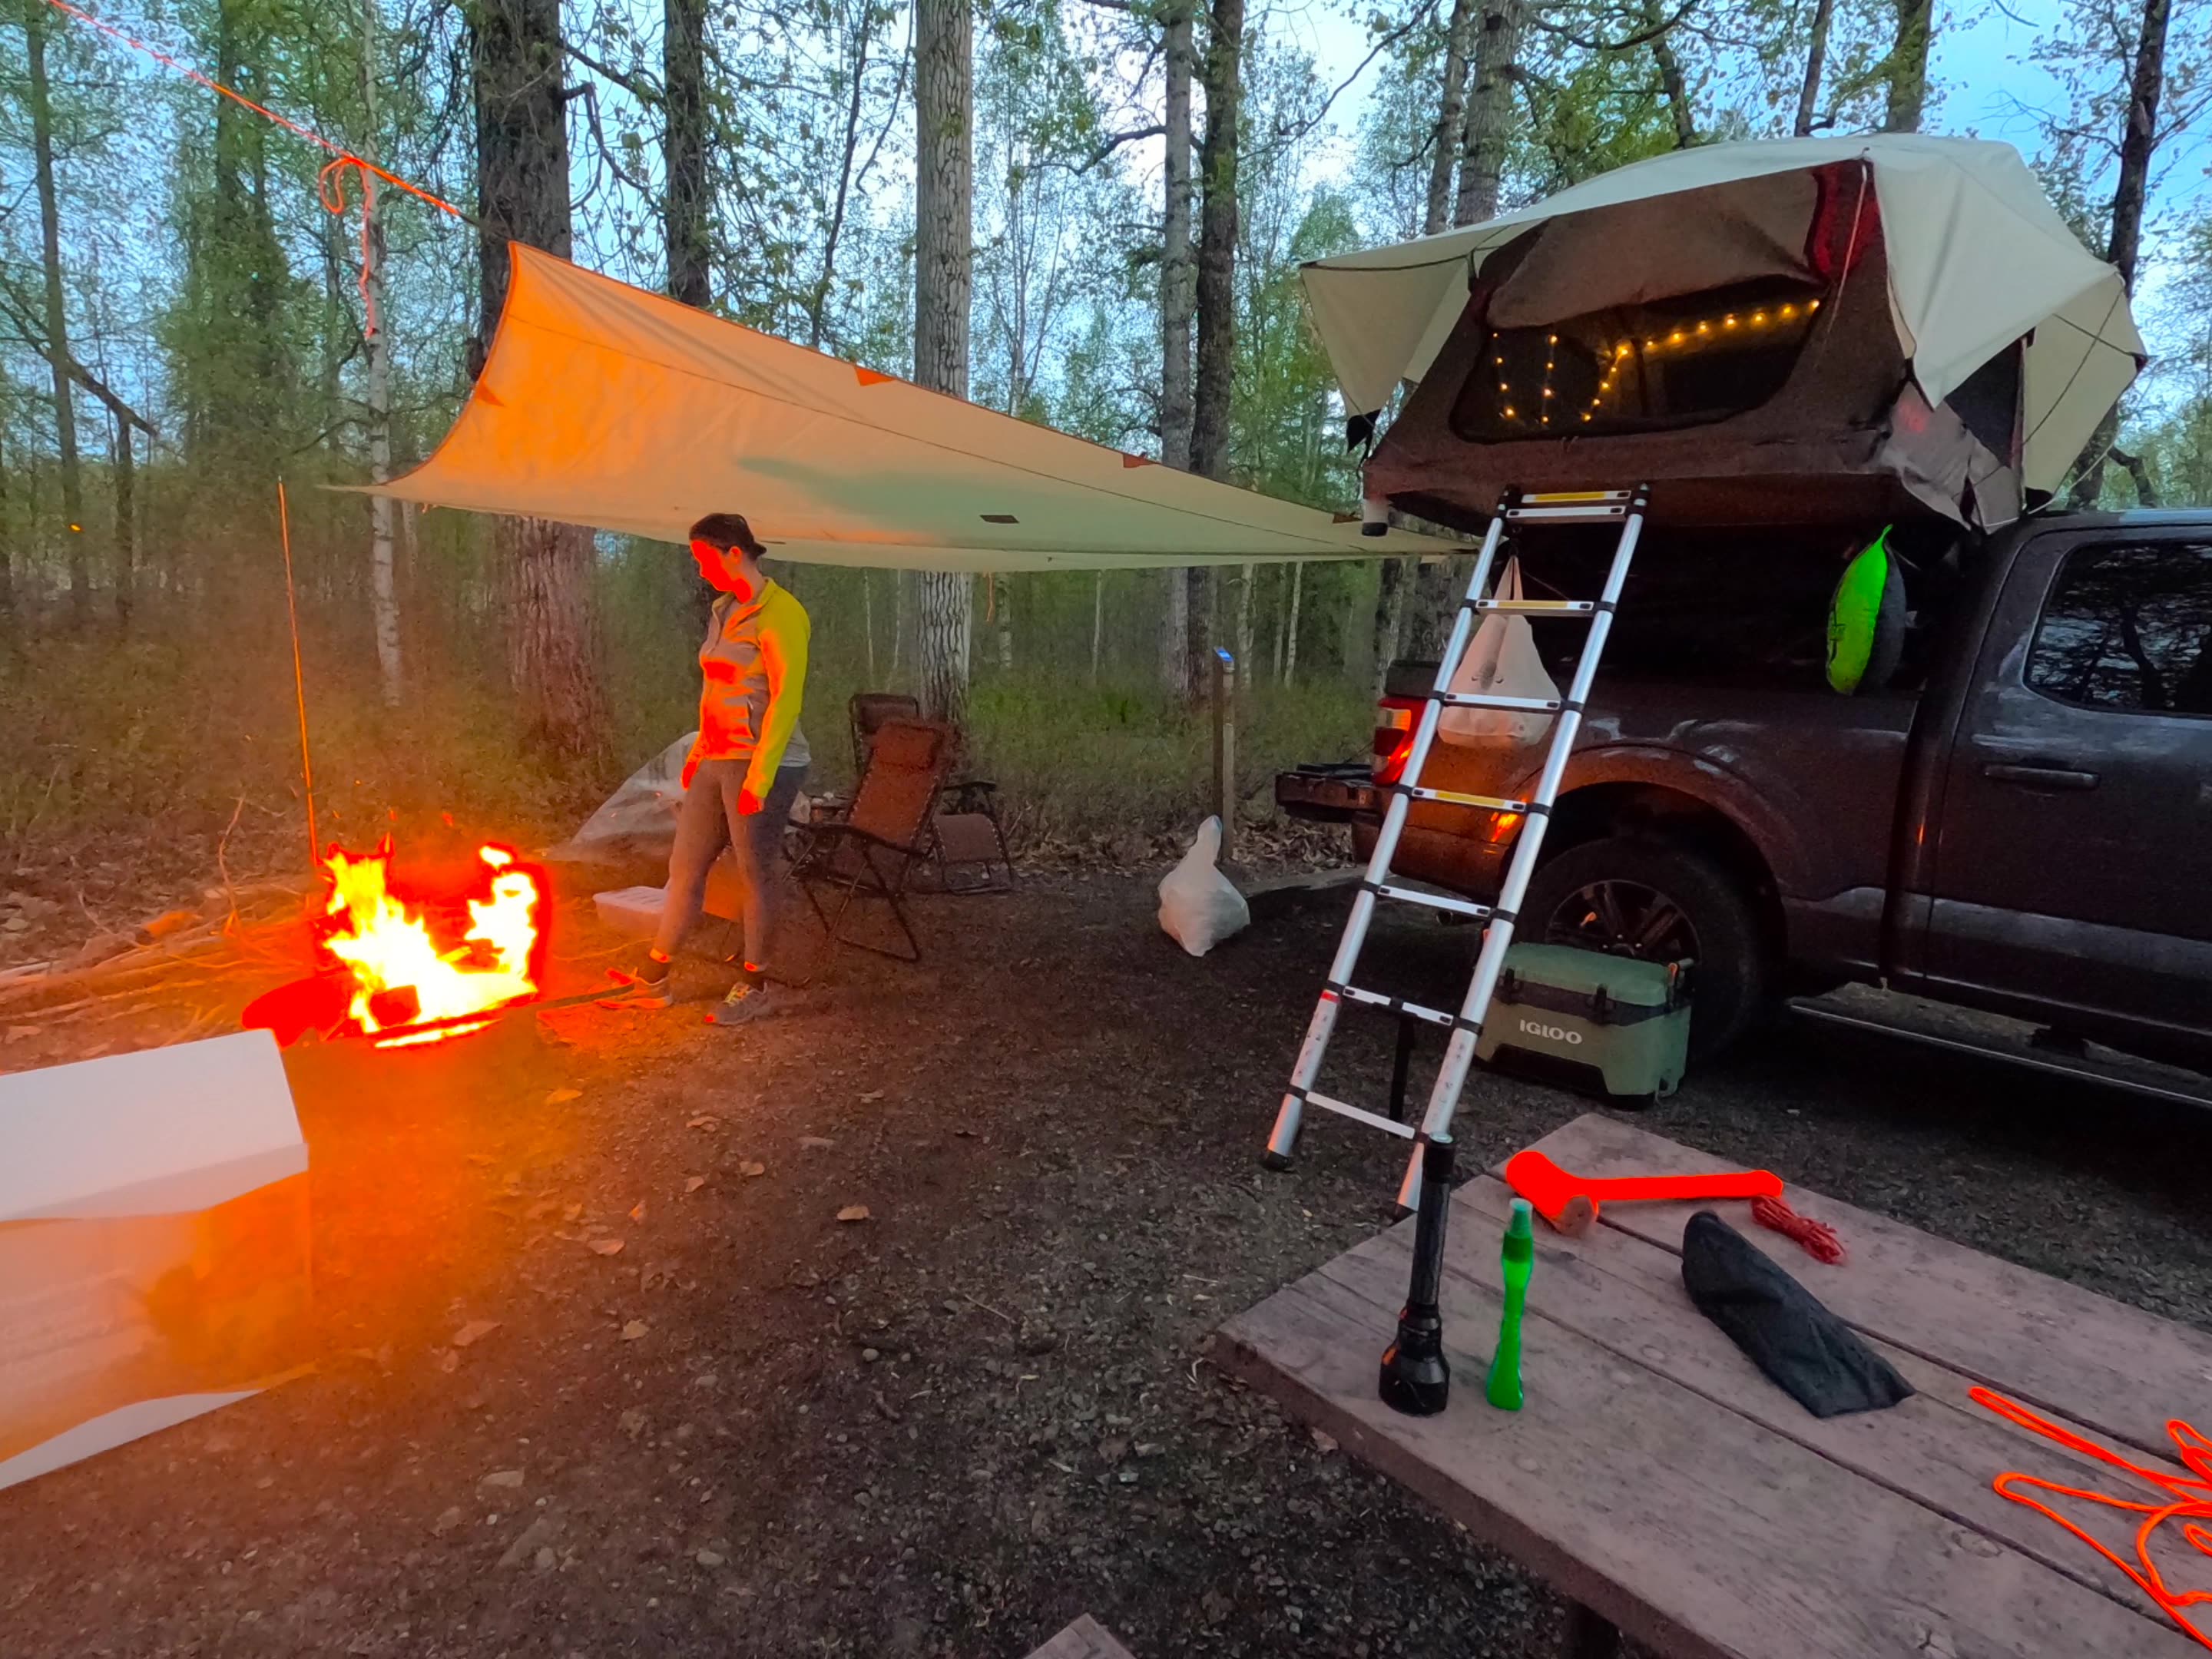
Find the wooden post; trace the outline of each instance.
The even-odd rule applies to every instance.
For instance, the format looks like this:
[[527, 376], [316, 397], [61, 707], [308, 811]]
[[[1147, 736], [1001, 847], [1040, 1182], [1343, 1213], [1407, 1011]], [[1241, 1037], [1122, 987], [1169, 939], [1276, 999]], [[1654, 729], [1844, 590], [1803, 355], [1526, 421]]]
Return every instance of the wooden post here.
[[1216, 647], [1212, 661], [1211, 697], [1213, 729], [1213, 795], [1222, 825], [1221, 862], [1233, 860], [1236, 830], [1235, 713], [1236, 660], [1230, 651]]

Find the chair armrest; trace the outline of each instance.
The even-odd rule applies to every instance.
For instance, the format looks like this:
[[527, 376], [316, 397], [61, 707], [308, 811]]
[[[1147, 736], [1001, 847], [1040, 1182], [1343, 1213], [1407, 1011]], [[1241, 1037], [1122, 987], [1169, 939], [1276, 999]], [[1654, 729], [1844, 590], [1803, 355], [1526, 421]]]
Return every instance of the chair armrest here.
[[843, 837], [877, 847], [908, 857], [921, 856], [919, 839], [914, 843], [902, 844], [846, 822], [806, 823], [793, 826], [811, 841], [818, 838], [825, 842], [832, 838]]

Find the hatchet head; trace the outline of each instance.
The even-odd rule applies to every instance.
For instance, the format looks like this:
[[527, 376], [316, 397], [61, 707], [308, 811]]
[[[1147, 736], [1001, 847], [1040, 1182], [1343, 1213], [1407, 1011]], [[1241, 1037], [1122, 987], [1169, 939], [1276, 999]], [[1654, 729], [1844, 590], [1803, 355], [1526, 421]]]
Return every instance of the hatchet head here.
[[1504, 1179], [1512, 1191], [1528, 1200], [1534, 1209], [1558, 1231], [1572, 1237], [1587, 1232], [1598, 1217], [1598, 1202], [1583, 1188], [1583, 1182], [1533, 1148], [1518, 1152], [1505, 1164]]

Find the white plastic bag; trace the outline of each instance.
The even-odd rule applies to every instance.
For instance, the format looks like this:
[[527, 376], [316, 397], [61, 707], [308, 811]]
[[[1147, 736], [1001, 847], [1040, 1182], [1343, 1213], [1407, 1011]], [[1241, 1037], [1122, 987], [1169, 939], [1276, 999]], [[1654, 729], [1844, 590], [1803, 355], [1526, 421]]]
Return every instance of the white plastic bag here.
[[1249, 924], [1249, 910], [1245, 898], [1217, 868], [1223, 830], [1219, 817], [1208, 817], [1185, 856], [1159, 884], [1158, 924], [1190, 954], [1199, 957]]
[[672, 848], [676, 820], [684, 793], [681, 781], [682, 769], [698, 733], [693, 731], [677, 739], [628, 778], [590, 817], [568, 841], [549, 851], [548, 856], [577, 859], [634, 857], [665, 860]]
[[[1544, 699], [1558, 699], [1559, 691], [1536, 651], [1529, 620], [1522, 615], [1485, 614], [1449, 688], [1449, 691]], [[1554, 717], [1548, 714], [1482, 708], [1446, 708], [1439, 717], [1438, 737], [1446, 743], [1471, 746], [1490, 743], [1532, 744], [1544, 736]], [[1492, 595], [1500, 600], [1523, 598], [1518, 559], [1510, 559]]]

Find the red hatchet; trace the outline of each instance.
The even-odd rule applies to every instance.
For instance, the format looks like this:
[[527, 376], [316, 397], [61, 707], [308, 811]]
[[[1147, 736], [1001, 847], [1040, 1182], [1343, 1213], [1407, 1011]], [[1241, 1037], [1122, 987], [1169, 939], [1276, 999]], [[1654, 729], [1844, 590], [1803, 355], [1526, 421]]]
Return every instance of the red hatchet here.
[[1559, 1231], [1573, 1237], [1586, 1232], [1597, 1218], [1600, 1200], [1628, 1201], [1778, 1198], [1784, 1188], [1780, 1177], [1766, 1170], [1724, 1171], [1698, 1175], [1642, 1176], [1602, 1179], [1573, 1176], [1534, 1148], [1517, 1152], [1505, 1165], [1505, 1182]]

